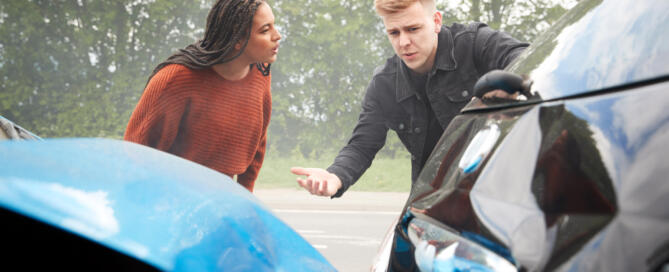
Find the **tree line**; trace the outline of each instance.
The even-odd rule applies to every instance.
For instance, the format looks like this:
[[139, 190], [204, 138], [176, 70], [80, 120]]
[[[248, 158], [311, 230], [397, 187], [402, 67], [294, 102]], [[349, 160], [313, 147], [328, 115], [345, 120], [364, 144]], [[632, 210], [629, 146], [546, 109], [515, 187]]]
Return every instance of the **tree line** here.
[[[131, 113], [141, 95], [149, 75], [156, 65], [177, 50], [195, 41], [202, 36], [207, 13], [214, 0], [7, 0], [0, 3], [0, 114], [42, 137], [98, 137], [121, 138]], [[382, 22], [374, 13], [373, 1], [311, 0], [274, 0], [269, 2], [273, 9], [277, 25], [283, 36], [278, 60], [272, 67], [273, 114], [268, 136], [270, 152], [281, 155], [298, 154], [307, 157], [335, 151], [344, 144], [357, 120], [362, 97], [374, 70], [393, 54], [384, 32]], [[575, 0], [460, 0], [456, 1], [437, 1], [446, 23], [480, 21], [507, 32], [521, 40], [530, 41], [557, 20]], [[382, 154], [391, 156], [403, 148], [395, 137], [391, 136]]]

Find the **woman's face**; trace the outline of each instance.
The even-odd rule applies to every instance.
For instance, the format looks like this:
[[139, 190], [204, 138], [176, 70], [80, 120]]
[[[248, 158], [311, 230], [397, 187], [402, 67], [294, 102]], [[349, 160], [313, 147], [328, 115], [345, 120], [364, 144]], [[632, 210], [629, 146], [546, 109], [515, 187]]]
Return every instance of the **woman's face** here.
[[248, 43], [241, 56], [248, 59], [250, 63], [272, 63], [276, 60], [281, 36], [274, 24], [275, 19], [271, 9], [267, 3], [262, 2], [255, 13], [250, 31], [251, 31]]

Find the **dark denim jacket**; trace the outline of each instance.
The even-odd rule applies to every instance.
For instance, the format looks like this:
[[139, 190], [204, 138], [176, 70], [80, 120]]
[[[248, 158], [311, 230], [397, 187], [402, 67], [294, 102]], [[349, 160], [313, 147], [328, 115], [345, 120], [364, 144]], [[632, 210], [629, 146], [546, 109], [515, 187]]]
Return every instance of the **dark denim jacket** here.
[[435, 115], [442, 127], [446, 128], [449, 123], [470, 100], [473, 94], [472, 89], [478, 78], [490, 70], [503, 69], [529, 44], [520, 42], [503, 32], [496, 31], [481, 23], [474, 23], [469, 25], [454, 24], [450, 27], [442, 26], [438, 39], [438, 47], [434, 66], [428, 75], [426, 89], [427, 98], [419, 95], [411, 87], [406, 69], [397, 55], [389, 58], [384, 66], [377, 68], [365, 94], [358, 122], [347, 145], [340, 152], [334, 162], [327, 170], [337, 175], [342, 180], [342, 187], [334, 197], [338, 197], [354, 183], [370, 165], [375, 155], [384, 146], [388, 129], [394, 130], [403, 144], [411, 154], [412, 162], [412, 183], [422, 168], [423, 153], [427, 127], [427, 109], [421, 100], [426, 99], [430, 102]]

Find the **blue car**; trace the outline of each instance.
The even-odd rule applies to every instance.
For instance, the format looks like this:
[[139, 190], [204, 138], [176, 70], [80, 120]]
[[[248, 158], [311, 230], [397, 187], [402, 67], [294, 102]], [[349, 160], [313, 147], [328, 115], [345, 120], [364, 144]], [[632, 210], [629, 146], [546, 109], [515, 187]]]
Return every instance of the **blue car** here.
[[0, 210], [2, 221], [3, 267], [21, 267], [21, 270], [66, 269], [129, 271], [329, 271], [335, 270], [322, 255], [292, 229], [274, 215], [249, 192], [225, 175], [190, 161], [139, 144], [109, 139], [41, 139], [3, 118], [2, 136], [6, 139], [10, 128], [33, 137], [13, 138], [37, 140], [0, 140]]

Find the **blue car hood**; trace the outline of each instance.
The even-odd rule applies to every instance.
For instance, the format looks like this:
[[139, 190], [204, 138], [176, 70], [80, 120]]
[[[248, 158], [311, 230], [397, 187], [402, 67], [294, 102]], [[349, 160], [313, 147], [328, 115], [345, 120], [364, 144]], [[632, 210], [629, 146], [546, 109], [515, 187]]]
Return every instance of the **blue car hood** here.
[[107, 139], [60, 139], [40, 141], [0, 141], [0, 207], [54, 226], [138, 259], [162, 270], [186, 271], [215, 270], [294, 271], [331, 271], [335, 270], [319, 253], [300, 236], [276, 217], [250, 193], [228, 177], [208, 168], [166, 153], [133, 143]]

